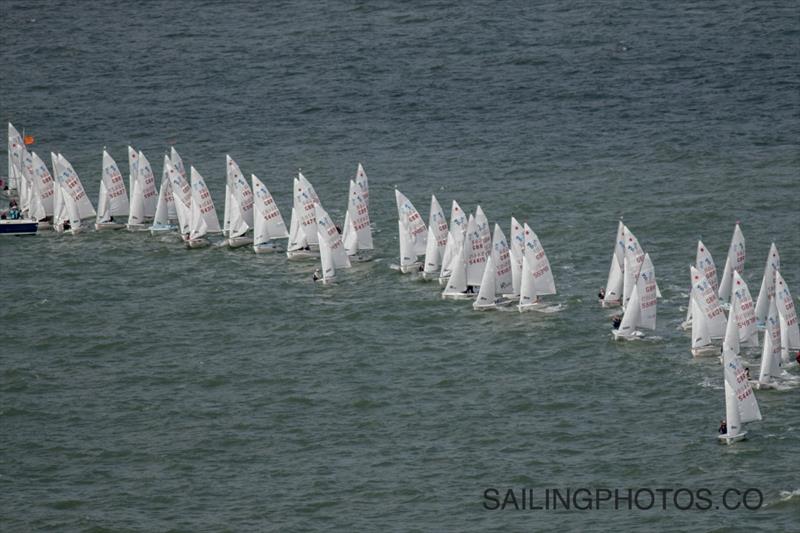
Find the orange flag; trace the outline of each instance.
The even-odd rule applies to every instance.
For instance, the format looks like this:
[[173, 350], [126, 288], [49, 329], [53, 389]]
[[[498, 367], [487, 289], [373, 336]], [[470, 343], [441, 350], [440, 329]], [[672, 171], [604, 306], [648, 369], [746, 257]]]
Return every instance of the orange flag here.
[[23, 141], [25, 145], [30, 145], [34, 144], [35, 140], [33, 136], [29, 135], [25, 135]]

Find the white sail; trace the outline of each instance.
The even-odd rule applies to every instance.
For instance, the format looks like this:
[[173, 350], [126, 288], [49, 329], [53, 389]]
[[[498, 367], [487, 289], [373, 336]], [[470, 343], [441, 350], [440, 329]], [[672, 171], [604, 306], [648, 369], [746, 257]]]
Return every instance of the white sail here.
[[523, 227], [514, 217], [511, 217], [511, 227], [510, 253], [511, 261], [510, 261], [512, 280], [512, 290], [510, 295], [516, 298], [520, 295], [520, 289], [522, 277], [523, 262], [525, 250], [525, 239]]
[[765, 385], [779, 376], [781, 364], [781, 338], [780, 319], [774, 297], [769, 297], [769, 310], [765, 325], [765, 331], [761, 361], [759, 380], [760, 384]]
[[[641, 312], [639, 294], [638, 290], [634, 289], [624, 312], [618, 331], [619, 336], [624, 337], [632, 337], [636, 336], [637, 331], [636, 329], [639, 323], [640, 316]], [[627, 258], [624, 259], [627, 263]]]
[[309, 246], [306, 239], [306, 235], [301, 226], [300, 222], [300, 218], [297, 214], [294, 206], [291, 211], [289, 234], [289, 239], [287, 245], [287, 252], [291, 252], [304, 249]]
[[139, 157], [137, 151], [129, 145], [127, 148], [128, 153], [129, 173], [129, 189], [131, 195], [130, 203], [132, 207], [134, 203], [134, 198], [133, 193], [138, 176], [138, 167]]
[[718, 284], [716, 268], [712, 255], [702, 241], [698, 240], [695, 267], [704, 274], [707, 280], [715, 292], [718, 290]]
[[491, 256], [486, 259], [486, 264], [480, 286], [480, 289], [475, 302], [473, 304], [473, 308], [485, 307], [495, 304], [496, 300], [496, 296], [495, 273], [496, 269]]
[[228, 184], [231, 189], [231, 193], [232, 211], [231, 224], [229, 230], [229, 237], [238, 237], [243, 235], [254, 226], [254, 203], [253, 192], [248, 182], [242, 174], [237, 164], [233, 160], [228, 157], [229, 161], [228, 170]]
[[730, 302], [733, 277], [734, 270], [742, 274], [745, 261], [745, 240], [737, 221], [726, 260], [724, 269], [719, 288], [719, 298], [724, 302]]
[[656, 326], [656, 316], [657, 304], [656, 283], [654, 267], [650, 258], [649, 254], [645, 254], [640, 270], [637, 282], [637, 292], [639, 296], [640, 315], [636, 326], [654, 330]]
[[432, 194], [430, 210], [424, 268], [425, 273], [432, 274], [440, 272], [444, 250], [447, 244], [448, 232], [447, 220], [441, 206], [435, 196]]
[[198, 207], [206, 223], [208, 233], [220, 233], [221, 229], [219, 223], [218, 216], [216, 212], [212, 197], [203, 177], [192, 165], [190, 169], [192, 196], [192, 203], [200, 202]]
[[492, 245], [492, 233], [489, 222], [480, 205], [478, 205], [474, 216], [476, 229], [481, 236], [483, 243], [483, 248], [487, 258], [490, 253]]
[[[704, 322], [709, 334], [712, 339], [723, 339], [726, 325], [726, 318], [717, 296], [716, 292], [711, 286], [702, 271], [699, 270], [693, 266], [690, 266], [690, 273], [692, 281], [692, 294], [697, 298], [697, 303], [701, 308]], [[698, 315], [693, 315], [693, 324]]]
[[526, 252], [523, 256], [519, 302], [519, 309], [521, 310], [538, 302], [538, 297], [535, 285], [534, 278], [532, 274], [531, 261], [533, 261], [533, 257], [530, 252]]
[[698, 299], [698, 291], [693, 289], [690, 294], [690, 305], [693, 317], [691, 332], [691, 346], [693, 350], [697, 350], [711, 346], [712, 344], [707, 321], [701, 305]]
[[293, 205], [295, 213], [299, 218], [298, 223], [305, 235], [308, 245], [318, 245], [317, 225], [314, 205], [320, 203], [319, 197], [310, 182], [306, 179], [302, 173], [298, 172], [298, 176], [294, 181]]
[[452, 271], [442, 295], [444, 299], [449, 296], [457, 296], [462, 295], [467, 291], [466, 270], [466, 258], [463, 243], [461, 245], [455, 244], [458, 248], [455, 254], [453, 262], [451, 263]]
[[775, 278], [776, 304], [780, 318], [781, 332], [781, 344], [785, 361], [788, 357], [788, 350], [796, 350], [800, 349], [800, 328], [798, 321], [795, 305], [787, 285], [780, 272], [781, 271], [775, 271]]
[[[130, 194], [131, 200], [130, 205], [129, 224], [142, 224], [150, 220], [154, 217], [157, 206], [157, 200], [155, 184], [155, 180], [151, 166], [149, 162], [142, 152], [135, 154], [135, 161], [132, 168], [135, 168], [136, 174], [133, 178], [132, 186]], [[129, 152], [129, 161], [132, 155]]]
[[737, 324], [739, 335], [740, 343], [750, 346], [758, 346], [757, 330], [754, 305], [752, 298], [747, 285], [741, 277], [738, 272], [734, 271], [733, 276], [731, 311]]
[[53, 170], [53, 176], [54, 180], [53, 189], [53, 225], [56, 227], [62, 227], [64, 222], [68, 219], [65, 208], [65, 205], [63, 195], [63, 190], [58, 180], [59, 176], [61, 173], [58, 163], [58, 158], [55, 153], [51, 152], [51, 162]]
[[190, 212], [189, 235], [189, 239], [193, 241], [205, 237], [208, 232], [207, 218], [203, 212], [204, 206], [207, 206], [204, 196], [205, 192], [202, 187], [196, 187], [194, 183], [194, 172], [192, 172], [193, 183], [192, 190], [192, 202]]
[[181, 157], [177, 151], [173, 146], [170, 151], [170, 161], [172, 165], [180, 175], [185, 179], [187, 178], [185, 167], [183, 161]]
[[288, 238], [288, 233], [284, 221], [277, 206], [271, 194], [265, 185], [256, 176], [251, 174], [252, 188], [255, 194], [254, 207], [254, 246], [263, 244], [273, 239]]
[[19, 182], [22, 178], [22, 151], [24, 148], [24, 142], [22, 137], [16, 128], [9, 122], [8, 125], [8, 175], [9, 183], [8, 185], [10, 190], [17, 190], [19, 187]]
[[173, 221], [177, 221], [177, 216], [168, 169], [170, 165], [169, 159], [165, 154], [164, 159], [161, 183], [158, 198], [156, 204], [156, 210], [153, 222], [156, 225], [168, 225]]
[[39, 196], [39, 200], [46, 216], [52, 216], [54, 213], [54, 180], [47, 167], [43, 161], [35, 152], [31, 152], [33, 167], [33, 174], [37, 192]]
[[509, 246], [505, 236], [500, 226], [496, 224], [494, 230], [490, 257], [494, 266], [494, 282], [496, 290], [499, 294], [503, 294], [513, 291], [512, 277], [511, 272], [511, 256]]
[[359, 194], [362, 198], [364, 203], [368, 209], [369, 201], [369, 195], [368, 178], [366, 173], [361, 163], [359, 163], [356, 174], [355, 180], [354, 180], [357, 186]]
[[170, 163], [165, 160], [173, 197], [175, 210], [181, 235], [188, 235], [190, 232], [190, 220], [192, 204], [192, 188], [178, 170]]
[[753, 391], [748, 381], [746, 372], [738, 358], [739, 348], [738, 333], [735, 319], [731, 313], [728, 319], [725, 338], [723, 345], [723, 361], [725, 388], [727, 435], [732, 437], [742, 432], [741, 424], [762, 419], [760, 411]]
[[325, 237], [322, 233], [322, 228], [317, 226], [318, 235], [317, 240], [319, 244], [319, 250], [323, 281], [330, 282], [335, 279], [336, 271], [335, 264], [332, 251]]
[[625, 227], [620, 219], [618, 226], [612, 258], [605, 290], [604, 302], [608, 304], [623, 302], [623, 282], [625, 247]]
[[556, 290], [553, 276], [547, 256], [536, 233], [535, 233], [526, 222], [523, 226], [525, 238], [525, 254], [528, 258], [530, 269], [529, 273], [523, 272], [523, 276], [529, 275], [532, 276], [537, 296], [545, 295], [556, 294]]
[[129, 213], [129, 203], [123, 177], [114, 159], [104, 149], [102, 159], [102, 178], [100, 197], [98, 203], [97, 223], [109, 222], [113, 216], [127, 216]]
[[405, 228], [412, 246], [414, 254], [417, 256], [425, 253], [427, 242], [427, 228], [418, 211], [406, 196], [402, 194], [399, 190], [395, 189], [396, 202], [398, 214], [398, 218]]
[[770, 247], [755, 309], [755, 314], [757, 323], [763, 324], [767, 317], [770, 306], [769, 299], [775, 297], [775, 272], [780, 270], [780, 257], [777, 248], [773, 242]]
[[363, 195], [362, 189], [353, 179], [349, 183], [348, 203], [344, 227], [343, 239], [346, 243], [347, 253], [352, 256], [359, 250], [373, 250], [373, 245], [368, 205]]
[[451, 276], [451, 266], [456, 258], [456, 256], [463, 243], [467, 224], [467, 219], [466, 215], [455, 200], [452, 201], [449, 229], [447, 240], [442, 256], [442, 266], [440, 272], [440, 282]]
[[57, 209], [54, 215], [54, 221], [56, 225], [62, 227], [67, 223], [69, 223], [73, 232], [80, 230], [82, 220], [79, 202], [86, 198], [85, 192], [79, 180], [75, 180], [74, 176], [77, 176], [68, 161], [59, 154], [53, 157], [53, 163], [54, 169], [57, 169], [56, 180], [56, 185], [57, 189], [56, 200]]
[[341, 235], [330, 217], [320, 204], [314, 204], [316, 225], [318, 229], [318, 239], [321, 246], [324, 240], [326, 249], [330, 252], [333, 264], [336, 269], [347, 268], [351, 266], [349, 259], [345, 251]]
[[487, 255], [487, 251], [484, 247], [484, 242], [481, 234], [478, 230], [474, 216], [470, 215], [468, 220], [466, 233], [463, 245], [465, 251], [467, 266], [467, 285], [478, 286], [481, 281], [485, 267]]
[[58, 166], [61, 172], [60, 181], [63, 188], [63, 192], [67, 193], [72, 199], [75, 205], [78, 218], [82, 220], [95, 217], [96, 213], [77, 174], [67, 159], [62, 155], [58, 153]]
[[398, 220], [398, 235], [399, 241], [400, 263], [400, 267], [409, 267], [417, 262], [417, 255], [414, 249], [414, 244], [411, 239], [406, 227], [402, 221]]

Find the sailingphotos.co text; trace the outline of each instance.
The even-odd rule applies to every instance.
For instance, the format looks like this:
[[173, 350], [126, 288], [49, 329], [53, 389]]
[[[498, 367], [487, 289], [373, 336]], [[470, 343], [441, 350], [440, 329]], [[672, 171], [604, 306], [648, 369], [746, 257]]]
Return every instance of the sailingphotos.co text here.
[[498, 488], [490, 487], [483, 491], [483, 507], [490, 511], [557, 511], [571, 510], [580, 511], [603, 510], [700, 510], [756, 510], [762, 507], [764, 500], [763, 492], [756, 488], [727, 488], [720, 490], [714, 490], [707, 488], [572, 488], [547, 488], [543, 489], [521, 488]]

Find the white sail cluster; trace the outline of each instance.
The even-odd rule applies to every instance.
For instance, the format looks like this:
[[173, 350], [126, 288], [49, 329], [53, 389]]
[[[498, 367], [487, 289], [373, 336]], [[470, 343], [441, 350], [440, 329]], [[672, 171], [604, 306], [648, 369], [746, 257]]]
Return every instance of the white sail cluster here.
[[451, 205], [449, 222], [437, 198], [432, 194], [427, 228], [419, 213], [410, 200], [399, 190], [395, 190], [398, 217], [399, 271], [403, 273], [418, 273], [425, 280], [437, 279], [443, 287], [442, 299], [474, 299], [473, 308], [477, 310], [495, 309], [517, 303], [518, 310], [544, 309], [548, 306], [541, 300], [542, 296], [557, 294], [549, 261], [540, 240], [528, 224], [521, 224], [512, 216], [510, 232], [513, 240], [510, 244], [498, 223], [492, 229], [481, 206], [477, 206], [474, 214], [467, 214], [454, 199]]

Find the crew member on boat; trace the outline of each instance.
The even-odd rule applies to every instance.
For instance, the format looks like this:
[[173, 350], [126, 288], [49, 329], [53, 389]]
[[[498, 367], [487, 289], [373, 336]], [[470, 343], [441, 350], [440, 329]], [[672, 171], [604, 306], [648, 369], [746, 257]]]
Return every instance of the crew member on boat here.
[[598, 297], [600, 300], [604, 300], [606, 292], [604, 287], [601, 287], [598, 293]]
[[612, 326], [615, 330], [619, 329], [619, 328], [621, 324], [622, 318], [621, 316], [617, 314], [612, 319]]
[[718, 430], [719, 434], [723, 434], [721, 435], [727, 434], [727, 425], [725, 419], [721, 420], [720, 425]]

